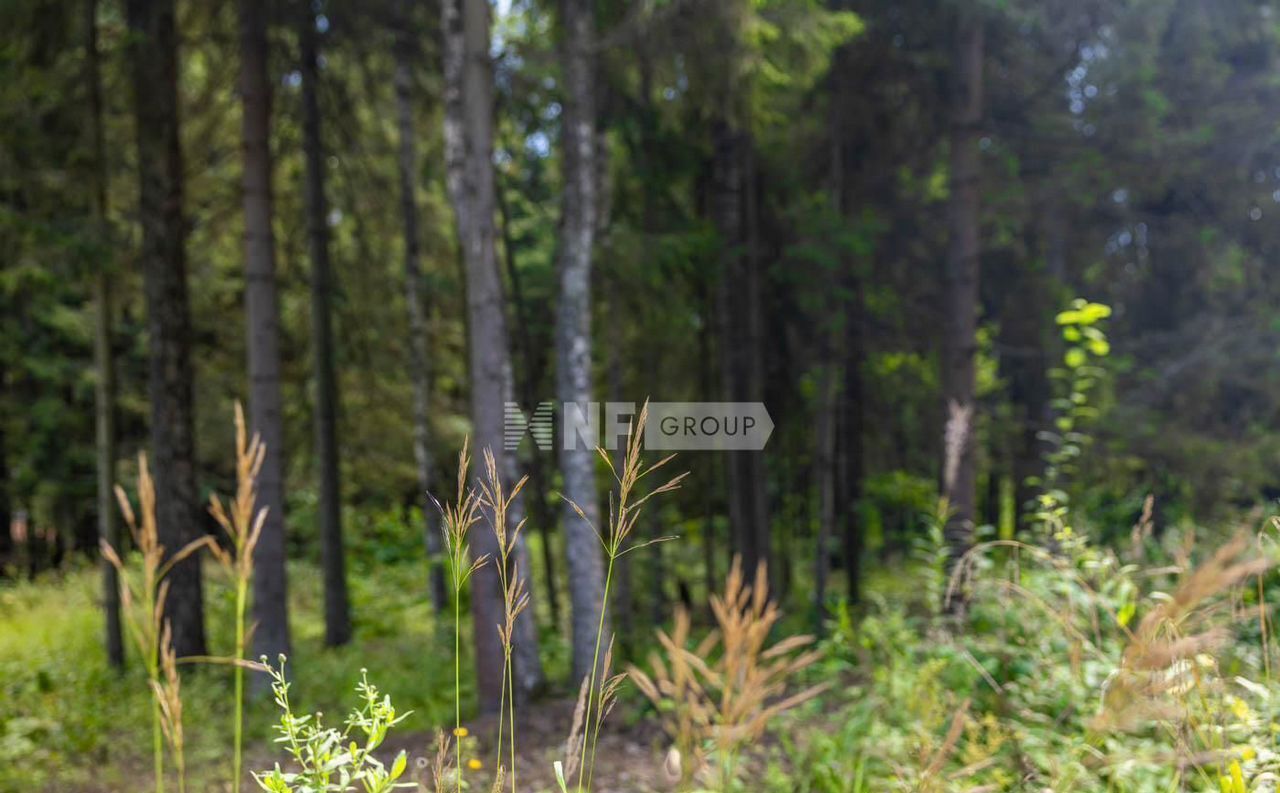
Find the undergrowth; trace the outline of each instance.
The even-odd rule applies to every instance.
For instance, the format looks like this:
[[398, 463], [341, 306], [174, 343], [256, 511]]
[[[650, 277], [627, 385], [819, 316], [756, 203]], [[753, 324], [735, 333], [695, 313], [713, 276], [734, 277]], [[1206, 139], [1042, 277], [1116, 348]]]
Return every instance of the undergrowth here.
[[1103, 791], [1274, 791], [1280, 692], [1272, 675], [1268, 637], [1275, 596], [1259, 586], [1275, 559], [1258, 551], [1257, 538], [1270, 545], [1278, 529], [1270, 522], [1258, 535], [1243, 534], [1215, 549], [1192, 552], [1191, 531], [1170, 531], [1162, 544], [1148, 543], [1145, 553], [1158, 559], [1141, 565], [1079, 539], [1054, 555], [1034, 546], [995, 542], [975, 548], [970, 622], [963, 634], [947, 629], [933, 600], [872, 598], [861, 619], [841, 610], [814, 679], [843, 678], [839, 698], [809, 707], [795, 718], [811, 728], [794, 732], [781, 728], [785, 748], [774, 758], [776, 790], [849, 792], [878, 790]]
[[[1277, 790], [1280, 688], [1275, 681], [1271, 618], [1278, 597], [1269, 585], [1280, 525], [1274, 518], [1199, 541], [1194, 526], [1154, 526], [1149, 498], [1123, 550], [1097, 546], [1088, 539], [1095, 532], [1072, 509], [1066, 483], [1079, 467], [1089, 440], [1083, 430], [1093, 413], [1089, 396], [1104, 374], [1097, 363], [1109, 350], [1099, 323], [1109, 315], [1107, 307], [1078, 301], [1058, 318], [1068, 350], [1058, 373], [1058, 417], [1048, 441], [1047, 469], [1024, 541], [990, 539], [978, 543], [946, 577], [940, 515], [926, 528], [909, 572], [916, 595], [900, 591], [892, 600], [872, 595], [860, 615], [841, 607], [815, 679], [843, 678], [842, 696], [798, 715], [812, 728], [788, 732], [766, 776], [773, 790], [861, 793], [865, 791], [1206, 791], [1237, 793]], [[938, 591], [965, 598], [969, 611], [963, 625], [944, 617]]]
[[[733, 569], [723, 595], [711, 600], [715, 629], [702, 635], [682, 608], [644, 671], [629, 670], [672, 743], [653, 775], [683, 789], [830, 793], [971, 791], [1274, 792], [1280, 784], [1280, 699], [1271, 616], [1280, 598], [1273, 584], [1280, 520], [1257, 515], [1235, 531], [1210, 534], [1188, 525], [1156, 526], [1150, 500], [1122, 548], [1094, 544], [1095, 528], [1072, 508], [1068, 482], [1083, 463], [1092, 393], [1102, 377], [1105, 308], [1080, 301], [1059, 317], [1067, 347], [1042, 493], [1020, 538], [1000, 539], [989, 527], [952, 567], [942, 533], [945, 505], [924, 524], [891, 592], [872, 585], [857, 611], [837, 602], [823, 641], [789, 634], [767, 592], [767, 575]], [[247, 759], [266, 791], [388, 791], [402, 785], [458, 793], [469, 786], [516, 793], [516, 707], [509, 679], [514, 620], [528, 601], [513, 549], [524, 524], [507, 521], [508, 506], [526, 482], [502, 483], [495, 460], [486, 455], [479, 485], [471, 480], [463, 451], [456, 497], [443, 511], [455, 607], [442, 623], [430, 612], [420, 565], [386, 566], [352, 580], [355, 604], [366, 616], [351, 647], [323, 653], [319, 577], [307, 564], [291, 568], [296, 681], [273, 668], [276, 715], [265, 702], [247, 703], [246, 738], [261, 747], [271, 722], [286, 759], [260, 753]], [[178, 680], [159, 621], [134, 622], [143, 656], [123, 678], [109, 671], [98, 648], [97, 572], [85, 566], [58, 578], [0, 587], [0, 791], [73, 789], [89, 785], [135, 790], [152, 762], [164, 775], [227, 782], [228, 722], [241, 723], [222, 668], [208, 667]], [[477, 565], [502, 565], [504, 678], [497, 751], [485, 784], [471, 774], [486, 766], [461, 719], [470, 698], [469, 645], [460, 606]], [[613, 669], [613, 645], [601, 628], [596, 666], [581, 688], [573, 723], [554, 770], [561, 793], [592, 790], [599, 735], [626, 679]], [[680, 476], [641, 495], [638, 482], [655, 467], [641, 464], [642, 413], [622, 467], [617, 468], [608, 524], [596, 528], [608, 565], [638, 547], [631, 532], [648, 497], [679, 486]], [[239, 554], [209, 568], [211, 642], [239, 654], [244, 644], [243, 611], [248, 569]], [[253, 448], [241, 430], [237, 509], [223, 521], [238, 551], [251, 550]], [[419, 732], [450, 723], [412, 775], [407, 754], [377, 755], [391, 727]], [[154, 551], [118, 559], [146, 604], [163, 584]], [[498, 559], [471, 558], [470, 531], [495, 531]], [[173, 762], [146, 756], [158, 729], [168, 738]], [[452, 644], [451, 664], [422, 664], [421, 657]], [[957, 595], [968, 606], [960, 622], [945, 607]], [[138, 544], [147, 552], [146, 482]], [[318, 711], [351, 714], [326, 728]]]
[[[0, 790], [4, 793], [82, 789], [135, 790], [139, 777], [150, 777], [150, 695], [141, 666], [132, 652], [123, 677], [109, 667], [101, 648], [100, 568], [86, 562], [33, 581], [0, 585]], [[289, 568], [291, 621], [294, 651], [289, 664], [298, 671], [291, 696], [306, 709], [342, 714], [350, 704], [350, 690], [363, 668], [409, 717], [397, 728], [420, 734], [452, 718], [452, 675], [439, 664], [422, 664], [423, 655], [436, 652], [441, 628], [424, 598], [422, 568], [404, 565], [381, 568], [378, 576], [352, 580], [353, 606], [362, 614], [351, 646], [325, 649], [320, 570], [308, 562], [292, 562]], [[184, 677], [182, 690], [186, 731], [189, 790], [215, 789], [215, 779], [225, 784], [232, 716], [231, 677], [228, 669], [210, 667]], [[204, 565], [210, 646], [232, 648], [235, 582], [211, 559]], [[270, 726], [277, 721], [271, 701], [248, 701], [244, 728], [249, 760], [263, 760], [262, 747], [270, 744]], [[471, 680], [462, 679], [463, 703], [472, 699]]]

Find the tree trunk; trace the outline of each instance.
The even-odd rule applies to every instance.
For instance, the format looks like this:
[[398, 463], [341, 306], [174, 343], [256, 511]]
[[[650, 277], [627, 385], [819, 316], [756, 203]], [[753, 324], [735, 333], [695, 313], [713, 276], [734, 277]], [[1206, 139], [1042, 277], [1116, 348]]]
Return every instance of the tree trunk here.
[[405, 254], [405, 293], [409, 322], [410, 373], [412, 384], [413, 448], [418, 477], [419, 501], [423, 511], [425, 545], [429, 559], [429, 588], [432, 604], [438, 614], [443, 610], [447, 601], [446, 586], [442, 555], [442, 538], [436, 525], [436, 517], [429, 493], [432, 486], [432, 461], [429, 443], [429, 415], [430, 381], [427, 326], [420, 258], [420, 241], [416, 192], [417, 165], [412, 103], [412, 70], [414, 51], [411, 35], [411, 12], [409, 0], [400, 0], [401, 17], [396, 36], [396, 66], [394, 79], [397, 103], [399, 135], [399, 171]]
[[[503, 449], [504, 402], [514, 395], [501, 282], [497, 265], [494, 234], [493, 115], [492, 65], [488, 55], [490, 40], [489, 8], [486, 0], [442, 0], [442, 17], [446, 108], [444, 127], [448, 187], [453, 205], [466, 276], [470, 383], [475, 450], [490, 448], [501, 458], [503, 471], [508, 476], [514, 471], [514, 457]], [[476, 647], [477, 694], [482, 713], [497, 712], [500, 706], [503, 654], [495, 627], [502, 620], [502, 595], [496, 568], [488, 564], [473, 575], [470, 601]], [[517, 626], [516, 685], [525, 693], [540, 683], [542, 675], [532, 628], [532, 608], [523, 612]], [[471, 533], [472, 554], [477, 558], [496, 552], [496, 540], [490, 530]], [[527, 578], [530, 571], [519, 550], [517, 560], [519, 573]]]
[[[591, 0], [561, 0], [562, 58], [565, 88], [562, 134], [564, 185], [559, 271], [559, 293], [556, 322], [557, 395], [562, 406], [575, 405], [586, 411], [592, 398], [591, 317], [591, 273], [597, 203], [595, 115], [592, 50], [595, 27]], [[592, 673], [598, 627], [604, 619], [605, 646], [608, 642], [609, 628], [604, 593], [604, 567], [597, 532], [602, 530], [594, 472], [596, 453], [578, 438], [571, 449], [562, 437], [559, 455], [566, 497], [581, 509], [585, 519], [566, 503], [563, 513], [571, 604], [572, 642], [572, 684]]]
[[[107, 181], [101, 74], [97, 29], [97, 0], [85, 0], [86, 48], [86, 80], [90, 94], [90, 123], [92, 139], [92, 218], [95, 238], [102, 248], [100, 264], [94, 282], [95, 324], [94, 359], [96, 372], [95, 399], [97, 497], [97, 536], [115, 549], [122, 550], [113, 489], [115, 484], [116, 435], [114, 423], [115, 407], [115, 368], [112, 347], [112, 311], [109, 232], [106, 220], [107, 202]], [[109, 665], [122, 670], [124, 661], [118, 570], [103, 558], [100, 564], [103, 574], [105, 626], [105, 644]], [[8, 525], [6, 520], [0, 527], [0, 533], [8, 534]]]
[[446, 172], [446, 190], [453, 208], [458, 245], [463, 258], [464, 272], [466, 267], [465, 235], [471, 228], [468, 203], [464, 200], [468, 144], [465, 138], [465, 112], [463, 90], [463, 78], [466, 48], [462, 13], [464, 0], [441, 0], [442, 64], [444, 114], [442, 125], [442, 134]]
[[[950, 193], [948, 205], [949, 242], [946, 263], [946, 328], [943, 351], [943, 382], [944, 406], [947, 412], [942, 490], [950, 513], [943, 532], [949, 549], [949, 571], [972, 546], [975, 512], [976, 469], [975, 458], [975, 368], [979, 270], [979, 184], [981, 123], [983, 118], [982, 77], [984, 41], [983, 26], [976, 10], [962, 9], [956, 30], [956, 57], [953, 74], [950, 143]], [[963, 592], [951, 600], [951, 610], [962, 614], [964, 603]]]
[[837, 482], [835, 458], [836, 448], [836, 424], [839, 401], [839, 379], [835, 364], [836, 356], [829, 343], [825, 343], [826, 349], [820, 363], [815, 430], [814, 478], [817, 484], [818, 510], [818, 527], [815, 553], [814, 592], [818, 631], [821, 632], [827, 616], [826, 602], [830, 549], [830, 539], [834, 533], [836, 519], [836, 492]]
[[[14, 518], [10, 493], [7, 440], [5, 433], [5, 416], [0, 412], [0, 581], [12, 574], [16, 579], [19, 569], [15, 564], [11, 569], [11, 564], [16, 562], [12, 524]], [[9, 386], [7, 379], [4, 360], [0, 358], [0, 390], [7, 392]]]
[[[495, 183], [495, 196], [501, 222], [504, 258], [511, 289], [518, 342], [517, 347], [522, 363], [523, 377], [518, 378], [520, 399], [525, 409], [532, 409], [539, 400], [535, 392], [535, 383], [539, 381], [539, 366], [530, 342], [527, 308], [522, 292], [522, 281], [515, 259], [514, 243], [510, 231], [510, 216], [501, 183]], [[541, 535], [545, 586], [552, 625], [559, 627], [560, 607], [556, 584], [555, 550], [553, 542], [554, 524], [545, 498], [549, 490], [543, 462], [543, 452], [535, 444], [529, 456], [529, 481], [527, 490], [530, 494], [530, 519]]]
[[[190, 313], [184, 247], [182, 160], [179, 137], [177, 36], [174, 0], [127, 0], [134, 91], [142, 237], [140, 256], [143, 270], [148, 334], [152, 461], [156, 491], [159, 540], [172, 554], [200, 535], [201, 521], [195, 482]], [[207, 655], [200, 562], [195, 556], [176, 565], [168, 576], [170, 586], [163, 614], [172, 626], [173, 645], [178, 656]]]
[[310, 4], [304, 4], [300, 35], [302, 63], [303, 135], [306, 164], [306, 221], [312, 267], [311, 284], [315, 396], [315, 432], [319, 474], [319, 515], [324, 583], [325, 619], [325, 642], [327, 646], [341, 646], [351, 639], [351, 627], [341, 517], [339, 467], [336, 420], [337, 394], [332, 333], [331, 304], [332, 287], [329, 256], [324, 161], [318, 93], [318, 45], [315, 17]]
[[[1001, 336], [1004, 348], [1001, 355], [1001, 375], [1008, 383], [1008, 395], [1013, 407], [1016, 429], [1010, 440], [1009, 472], [1013, 481], [1015, 532], [1021, 529], [1038, 508], [1035, 502], [1040, 489], [1030, 482], [1044, 475], [1044, 444], [1039, 434], [1051, 425], [1050, 407], [1051, 387], [1048, 375], [1048, 343], [1050, 328], [1046, 321], [1052, 314], [1051, 273], [1047, 264], [1031, 261], [1017, 263], [1001, 316]], [[1028, 252], [1039, 250], [1037, 235], [1031, 234], [1027, 241]]]
[[[616, 634], [623, 651], [623, 657], [630, 657], [635, 645], [635, 569], [633, 565], [633, 555], [627, 554], [615, 561], [615, 593], [610, 608], [611, 614], [616, 620]], [[624, 346], [621, 322], [610, 322], [606, 326], [608, 401], [623, 402]], [[620, 316], [623, 310], [620, 278], [616, 272], [612, 273], [605, 272], [605, 282], [606, 302], [609, 313], [614, 316]], [[611, 453], [615, 467], [620, 471], [625, 459], [625, 446], [620, 441]]]
[[1003, 445], [998, 438], [989, 438], [987, 449], [987, 468], [984, 483], [984, 492], [982, 502], [982, 524], [991, 526], [999, 532], [1002, 510], [1002, 475], [1001, 470], [1004, 464], [1003, 455]]
[[[716, 495], [720, 491], [719, 470], [716, 466], [704, 466], [705, 478], [702, 493], [703, 513], [701, 542], [704, 590], [704, 605], [709, 604], [711, 596], [719, 591], [716, 556], [717, 546], [716, 517], [718, 510]], [[706, 401], [715, 401], [716, 397], [713, 372], [710, 364], [713, 358], [715, 324], [703, 322], [698, 335], [698, 359], [708, 363], [699, 368], [699, 397]], [[711, 283], [704, 279], [699, 286], [699, 305], [708, 317], [715, 314]]]
[[863, 294], [860, 278], [850, 274], [847, 287], [850, 303], [845, 315], [845, 328], [843, 376], [838, 425], [839, 440], [837, 501], [842, 527], [842, 557], [846, 580], [846, 598], [851, 603], [859, 602], [861, 594], [861, 561], [864, 545], [861, 505], [864, 478], [863, 445], [864, 428], [862, 367], [864, 358], [863, 333]]
[[[756, 157], [752, 141], [746, 137], [741, 152], [745, 159], [745, 194], [746, 250], [742, 262], [746, 268], [744, 275], [745, 294], [739, 307], [742, 313], [744, 333], [740, 342], [742, 346], [741, 401], [763, 402], [765, 373], [763, 278], [763, 264], [761, 260], [759, 198], [761, 190], [756, 167]], [[741, 495], [746, 501], [753, 547], [757, 561], [745, 569], [754, 570], [758, 564], [773, 565], [770, 524], [764, 450], [743, 452], [746, 486]], [[777, 572], [769, 572], [771, 592], [778, 582]]]
[[[718, 296], [721, 331], [719, 337], [725, 402], [761, 401], [763, 384], [760, 354], [761, 315], [758, 264], [744, 215], [754, 213], [750, 168], [744, 168], [751, 142], [725, 122], [720, 120], [713, 125], [712, 199], [711, 206], [712, 220], [720, 238], [722, 265]], [[743, 556], [744, 569], [752, 576], [759, 563], [769, 560], [769, 531], [762, 451], [724, 451], [727, 465], [731, 530], [736, 551]]]
[[[515, 679], [513, 684], [518, 698], [526, 701], [542, 689], [545, 681], [541, 662], [536, 619], [536, 591], [532, 573], [533, 567], [525, 538], [521, 534], [516, 541], [514, 574], [524, 580], [529, 599], [528, 606], [516, 619], [513, 654]], [[513, 483], [518, 480], [520, 473], [515, 450], [500, 456], [504, 469], [505, 482]], [[509, 529], [525, 522], [525, 500], [522, 495], [513, 502], [509, 515]], [[508, 364], [505, 369], [503, 403], [515, 402], [515, 388], [514, 373], [508, 356]]]
[[268, 50], [266, 8], [257, 0], [239, 0], [241, 62], [240, 89], [242, 102], [243, 196], [245, 218], [246, 304], [249, 387], [249, 422], [251, 431], [260, 434], [266, 451], [257, 482], [259, 507], [268, 511], [254, 556], [253, 596], [254, 656], [273, 658], [291, 651], [288, 619], [283, 477], [284, 450], [279, 348], [279, 316], [274, 249], [270, 139], [271, 93], [267, 72]]
[[[835, 499], [841, 533], [841, 557], [846, 580], [846, 602], [856, 604], [861, 596], [861, 558], [865, 547], [861, 508], [864, 475], [863, 448], [865, 426], [863, 370], [865, 355], [865, 325], [864, 274], [853, 254], [846, 252], [842, 263], [843, 274], [838, 282], [846, 299], [839, 307], [843, 314], [842, 382], [838, 400], [836, 424], [836, 476]], [[861, 164], [859, 138], [850, 131], [850, 97], [844, 96], [832, 108], [832, 193], [837, 211], [846, 223], [853, 223], [860, 200], [859, 190], [867, 190], [866, 178], [857, 171]], [[844, 46], [837, 52], [832, 74], [839, 85], [857, 83], [849, 80], [850, 47]]]

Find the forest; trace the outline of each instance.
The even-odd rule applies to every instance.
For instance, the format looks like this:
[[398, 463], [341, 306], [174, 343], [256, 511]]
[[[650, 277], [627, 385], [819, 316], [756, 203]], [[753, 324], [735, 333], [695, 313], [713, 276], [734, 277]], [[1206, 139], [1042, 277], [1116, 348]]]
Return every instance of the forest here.
[[0, 793], [489, 792], [493, 793], [1270, 792], [1280, 791], [1280, 680], [1274, 627], [1280, 595], [1280, 273], [1280, 49], [1280, 7], [1243, 0], [2, 0], [0, 33]]

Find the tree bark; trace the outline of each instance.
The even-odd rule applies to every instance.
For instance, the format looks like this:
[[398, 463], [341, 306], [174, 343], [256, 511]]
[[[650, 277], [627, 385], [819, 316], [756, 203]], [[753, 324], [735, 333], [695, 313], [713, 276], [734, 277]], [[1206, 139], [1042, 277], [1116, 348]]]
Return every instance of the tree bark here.
[[[864, 475], [863, 449], [865, 426], [863, 368], [865, 357], [865, 320], [864, 277], [852, 253], [844, 252], [843, 276], [837, 282], [844, 294], [843, 319], [842, 382], [838, 402], [836, 426], [836, 481], [835, 496], [841, 533], [842, 563], [846, 579], [846, 601], [857, 604], [861, 595], [861, 558], [865, 547], [861, 508]], [[833, 194], [838, 212], [848, 224], [854, 222], [859, 189], [866, 190], [865, 179], [860, 179], [857, 169], [860, 164], [856, 140], [850, 140], [847, 99], [840, 103], [832, 119], [832, 162]], [[837, 54], [834, 75], [848, 83], [849, 47], [842, 47]]]
[[[149, 351], [149, 392], [151, 404], [151, 434], [159, 539], [170, 555], [200, 535], [200, 514], [196, 496], [190, 317], [184, 245], [182, 159], [179, 134], [177, 33], [173, 0], [127, 0], [127, 11], [134, 91], [142, 237], [140, 257], [143, 268]], [[207, 655], [200, 562], [194, 556], [176, 565], [168, 576], [170, 586], [163, 614], [172, 626], [173, 645], [178, 656]]]
[[[463, 77], [466, 51], [462, 11], [465, 0], [441, 0], [442, 64], [444, 113], [442, 125], [442, 134], [446, 172], [446, 190], [453, 208], [459, 248], [464, 250], [466, 243], [464, 236], [470, 229], [469, 203], [464, 200], [467, 160], [467, 142], [464, 136], [465, 114], [463, 91]], [[461, 249], [464, 271], [466, 266], [466, 251]]]
[[[1051, 425], [1051, 386], [1048, 375], [1050, 327], [1045, 320], [1052, 316], [1052, 277], [1047, 265], [1036, 261], [1017, 263], [1001, 317], [1001, 375], [1008, 383], [1008, 397], [1013, 406], [1016, 429], [1010, 440], [1009, 472], [1013, 481], [1015, 532], [1021, 529], [1036, 510], [1036, 497], [1040, 489], [1030, 482], [1044, 475], [1044, 443], [1039, 435]], [[1028, 252], [1040, 250], [1037, 237], [1032, 233], [1027, 240]]]
[[432, 605], [439, 614], [448, 602], [442, 554], [442, 538], [436, 524], [435, 509], [431, 502], [432, 466], [429, 423], [430, 380], [426, 310], [423, 292], [423, 276], [420, 263], [420, 240], [416, 191], [417, 161], [412, 103], [412, 74], [414, 51], [411, 35], [411, 8], [409, 0], [400, 0], [401, 19], [396, 32], [396, 66], [394, 79], [398, 114], [399, 148], [399, 171], [404, 242], [405, 295], [408, 310], [410, 363], [412, 390], [413, 449], [418, 478], [419, 502], [423, 511], [425, 545], [429, 559], [429, 588]]
[[817, 540], [815, 544], [814, 593], [818, 630], [820, 634], [827, 617], [826, 601], [830, 551], [830, 538], [835, 534], [837, 476], [835, 459], [837, 434], [836, 429], [840, 382], [835, 362], [836, 354], [826, 342], [826, 349], [820, 362], [815, 429], [814, 477], [817, 484], [818, 516]]
[[257, 0], [240, 0], [239, 13], [241, 61], [240, 82], [242, 109], [243, 194], [245, 233], [247, 346], [249, 383], [249, 429], [259, 434], [265, 447], [265, 455], [257, 482], [259, 507], [268, 510], [255, 553], [253, 582], [254, 656], [272, 658], [291, 653], [288, 617], [283, 462], [284, 455], [279, 342], [279, 315], [274, 248], [270, 138], [271, 94], [267, 73], [268, 49], [266, 8]]
[[[10, 565], [17, 562], [12, 533], [13, 516], [9, 476], [7, 440], [5, 433], [5, 416], [0, 412], [0, 581], [12, 574], [16, 579], [20, 568], [15, 564], [11, 569]], [[6, 372], [5, 361], [0, 357], [0, 390], [8, 390], [9, 385]]]
[[850, 302], [845, 315], [845, 328], [843, 376], [838, 424], [839, 442], [837, 491], [836, 496], [842, 527], [842, 555], [846, 581], [846, 598], [851, 603], [859, 602], [861, 595], [861, 559], [864, 547], [864, 528], [862, 524], [861, 504], [865, 471], [863, 460], [864, 416], [863, 408], [864, 396], [862, 369], [864, 360], [863, 321], [864, 305], [861, 279], [851, 274], [848, 278], [846, 287]]
[[[523, 579], [529, 600], [527, 608], [517, 617], [513, 650], [515, 690], [518, 698], [526, 701], [542, 690], [545, 680], [540, 655], [536, 618], [536, 592], [532, 572], [533, 568], [526, 541], [522, 535], [517, 538], [515, 550], [515, 565], [513, 573]], [[514, 483], [520, 474], [516, 453], [512, 451], [500, 456], [504, 469], [505, 482]], [[522, 495], [513, 502], [508, 519], [510, 529], [525, 522], [525, 500]], [[504, 402], [515, 402], [515, 388], [514, 373], [508, 356], [508, 364], [505, 368]]]
[[[724, 397], [726, 401], [762, 401], [763, 382], [761, 352], [762, 313], [759, 275], [748, 214], [754, 215], [753, 183], [748, 165], [750, 140], [724, 120], [712, 124], [713, 149], [711, 214], [721, 242], [721, 272], [718, 293], [718, 310], [721, 326], [719, 335]], [[730, 451], [724, 453], [727, 464], [731, 529], [736, 551], [742, 555], [744, 568], [752, 576], [759, 563], [769, 560], [769, 527], [763, 451]]]
[[[560, 7], [563, 38], [561, 54], [565, 86], [562, 134], [564, 186], [560, 244], [559, 287], [556, 328], [557, 370], [557, 394], [562, 406], [575, 405], [586, 411], [592, 398], [591, 318], [591, 274], [597, 204], [595, 114], [592, 48], [594, 37], [594, 14], [591, 0], [561, 0]], [[572, 684], [591, 674], [597, 647], [597, 631], [603, 619], [606, 647], [610, 630], [604, 595], [604, 566], [596, 530], [602, 531], [595, 478], [595, 451], [579, 439], [571, 449], [562, 437], [559, 454], [566, 498], [577, 504], [586, 520], [566, 503], [563, 513], [571, 606]]]
[[[746, 250], [742, 262], [746, 268], [744, 274], [745, 293], [741, 306], [744, 332], [741, 341], [741, 401], [764, 402], [764, 321], [763, 280], [759, 231], [760, 225], [759, 204], [760, 186], [756, 169], [756, 157], [751, 139], [746, 136], [741, 153], [745, 160], [745, 194]], [[752, 547], [756, 556], [756, 563], [745, 568], [754, 571], [757, 564], [773, 565], [772, 549], [764, 450], [743, 452], [745, 488], [739, 495], [746, 501]], [[770, 570], [769, 581], [772, 589], [778, 582], [777, 571]]]
[[982, 523], [993, 527], [999, 532], [1002, 509], [1001, 497], [1002, 493], [1001, 481], [1002, 477], [1001, 471], [1004, 465], [1004, 445], [999, 438], [989, 438], [987, 448], [987, 469], [985, 473], [983, 493], [981, 505]]
[[[635, 587], [636, 571], [633, 555], [627, 554], [616, 561], [615, 566], [616, 585], [613, 601], [610, 605], [611, 614], [616, 620], [616, 634], [624, 657], [630, 657], [635, 644], [636, 633], [635, 628]], [[625, 350], [621, 323], [613, 322], [606, 325], [608, 400], [614, 402], [624, 402], [624, 370]], [[605, 273], [606, 304], [610, 315], [619, 316], [623, 308], [621, 296], [623, 286], [617, 273]], [[625, 446], [621, 441], [611, 453], [615, 468], [621, 470], [625, 456]]]
[[[493, 128], [493, 97], [489, 8], [486, 0], [442, 0], [445, 99], [444, 132], [448, 187], [453, 206], [466, 277], [470, 383], [475, 450], [490, 448], [500, 458], [502, 470], [508, 478], [514, 471], [514, 457], [503, 449], [504, 403], [514, 395], [501, 281], [496, 259], [494, 219]], [[476, 647], [477, 691], [481, 712], [496, 712], [500, 706], [503, 654], [495, 627], [502, 619], [502, 594], [495, 566], [487, 564], [472, 576], [471, 609]], [[530, 608], [518, 620], [515, 676], [518, 690], [526, 694], [542, 680]], [[491, 531], [471, 533], [472, 553], [476, 558], [496, 552], [496, 540]], [[529, 570], [522, 547], [517, 553], [517, 572], [527, 579]]]
[[[976, 468], [975, 457], [975, 368], [980, 249], [979, 232], [979, 201], [980, 141], [983, 112], [983, 83], [984, 31], [976, 9], [963, 8], [956, 29], [956, 48], [951, 100], [950, 161], [950, 192], [948, 204], [949, 243], [946, 261], [946, 329], [943, 351], [943, 381], [944, 407], [947, 412], [943, 492], [949, 511], [944, 531], [951, 571], [972, 545], [975, 513]], [[950, 601], [951, 610], [962, 614], [964, 606], [963, 592]]]
[[[709, 606], [710, 597], [720, 591], [717, 557], [717, 552], [730, 543], [721, 544], [716, 527], [716, 519], [721, 507], [716, 495], [724, 491], [722, 469], [708, 465], [705, 469], [702, 497], [703, 509], [701, 546], [705, 600]], [[699, 359], [709, 363], [701, 368], [699, 375], [699, 395], [705, 401], [715, 401], [717, 397], [714, 374], [710, 362], [714, 361], [715, 337], [718, 328], [716, 323], [703, 323], [698, 336]], [[714, 301], [715, 285], [709, 278], [699, 283], [698, 296], [699, 303], [706, 316], [714, 316], [716, 312]]]
[[[97, 375], [95, 387], [95, 409], [98, 537], [115, 549], [122, 549], [114, 496], [116, 447], [115, 414], [115, 368], [112, 347], [112, 301], [110, 283], [109, 233], [106, 220], [107, 202], [107, 180], [100, 57], [97, 28], [97, 0], [86, 0], [84, 5], [86, 32], [86, 80], [90, 95], [90, 121], [92, 144], [92, 185], [91, 196], [93, 233], [102, 250], [101, 259], [94, 283], [95, 325], [94, 358]], [[103, 597], [105, 621], [105, 646], [109, 664], [116, 669], [124, 668], [124, 654], [117, 568], [103, 558], [100, 563], [103, 574]], [[4, 520], [0, 533], [8, 534], [8, 523]]]
[[[511, 287], [517, 338], [517, 350], [521, 360], [523, 376], [518, 378], [520, 399], [526, 409], [533, 409], [538, 400], [534, 384], [539, 381], [541, 356], [535, 357], [528, 332], [529, 322], [521, 284], [522, 280], [516, 263], [514, 241], [510, 232], [510, 215], [500, 181], [495, 184], [495, 194], [502, 229], [504, 262]], [[542, 450], [535, 446], [531, 451], [529, 459], [529, 481], [527, 491], [532, 493], [530, 500], [530, 520], [541, 534], [542, 556], [545, 587], [552, 624], [558, 627], [560, 620], [560, 607], [556, 584], [555, 548], [553, 543], [554, 527], [545, 496], [549, 492]]]
[[304, 3], [300, 34], [302, 63], [303, 133], [306, 168], [306, 223], [312, 269], [311, 276], [312, 320], [315, 392], [314, 421], [319, 474], [319, 516], [324, 582], [325, 619], [325, 642], [327, 646], [341, 646], [351, 639], [351, 626], [341, 516], [339, 467], [337, 435], [337, 393], [332, 332], [331, 303], [332, 288], [329, 255], [324, 160], [318, 93], [318, 42], [314, 14], [309, 3]]

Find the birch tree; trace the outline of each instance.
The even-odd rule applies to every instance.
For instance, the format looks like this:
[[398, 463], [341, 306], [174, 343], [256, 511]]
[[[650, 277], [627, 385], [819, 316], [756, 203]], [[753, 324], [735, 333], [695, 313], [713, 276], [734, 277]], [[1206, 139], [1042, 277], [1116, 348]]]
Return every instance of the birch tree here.
[[[561, 54], [565, 90], [562, 133], [564, 189], [560, 243], [559, 288], [556, 325], [557, 375], [557, 396], [564, 409], [587, 408], [592, 397], [591, 278], [593, 249], [596, 226], [598, 181], [592, 48], [595, 36], [592, 0], [561, 0], [562, 47]], [[585, 519], [567, 502], [563, 511], [572, 623], [572, 675], [575, 682], [590, 674], [602, 611], [605, 607], [602, 550], [595, 531], [600, 525], [594, 466], [597, 457], [590, 443], [578, 438], [571, 448], [566, 436], [559, 445], [560, 464], [564, 479], [564, 495], [583, 511]]]

